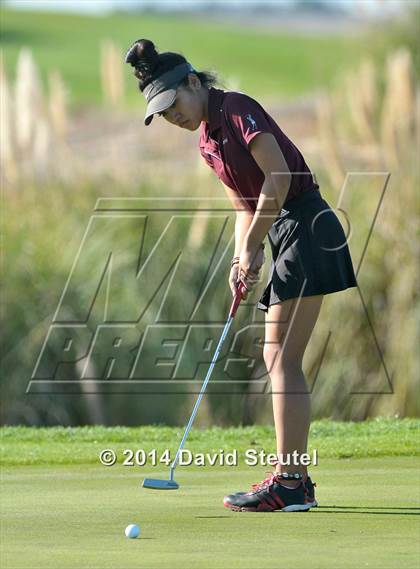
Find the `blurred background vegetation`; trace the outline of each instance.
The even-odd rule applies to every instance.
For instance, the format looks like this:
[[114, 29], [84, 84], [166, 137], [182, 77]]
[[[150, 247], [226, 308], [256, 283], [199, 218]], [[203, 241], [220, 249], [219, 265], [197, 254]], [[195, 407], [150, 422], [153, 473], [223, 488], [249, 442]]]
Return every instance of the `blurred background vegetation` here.
[[[3, 306], [1, 423], [42, 425], [183, 423], [195, 396], [184, 387], [174, 387], [175, 394], [90, 393], [87, 382], [80, 378], [80, 393], [25, 393], [98, 198], [193, 197], [201, 207], [210, 207], [211, 197], [225, 197], [220, 183], [203, 162], [198, 151], [198, 133], [184, 132], [157, 118], [147, 130], [143, 124], [144, 102], [124, 58], [126, 48], [138, 37], [151, 38], [161, 51], [182, 52], [197, 69], [217, 71], [222, 88], [243, 91], [258, 99], [301, 150], [319, 182], [322, 195], [335, 208], [344, 182], [347, 188], [341, 205], [351, 221], [352, 233], [349, 243], [360, 288], [326, 296], [317, 328], [305, 356], [305, 370], [313, 392], [313, 416], [358, 420], [380, 415], [419, 416], [419, 341], [418, 254], [419, 11], [408, 4], [397, 19], [353, 18], [348, 12], [327, 15], [321, 1], [309, 10], [273, 15], [269, 24], [223, 14], [203, 13], [140, 12], [80, 15], [1, 8], [0, 112], [3, 212], [2, 302]], [[231, 213], [215, 252], [215, 236], [221, 232], [220, 218], [195, 214], [176, 226], [170, 249], [159, 259], [163, 266], [172, 262], [173, 250], [184, 254], [165, 308], [164, 320], [176, 322], [186, 300], [199, 298], [212, 254], [215, 278], [194, 320], [201, 322], [224, 322], [231, 300], [227, 282], [233, 224]], [[254, 381], [266, 375], [260, 347], [254, 349], [252, 334], [241, 333], [234, 352], [257, 355], [254, 366], [239, 361], [231, 372], [218, 367], [212, 394], [204, 399], [197, 424], [271, 424], [269, 385]], [[112, 229], [102, 234], [84, 254], [79, 286], [70, 290], [65, 305], [66, 321], [84, 322], [84, 282], [89, 280], [93, 266], [99, 275], [104, 269], [101, 251], [112, 252], [116, 244], [125, 249], [112, 267], [117, 279], [112, 298], [123, 314], [136, 314], [149, 295], [144, 285], [133, 291], [129, 281], [137, 266], [140, 236], [139, 223], [131, 223], [122, 235]], [[264, 314], [254, 308], [265, 286], [269, 265], [266, 261], [260, 284], [246, 304], [242, 303], [234, 323], [236, 332], [252, 323], [264, 327]], [[135, 327], [140, 341], [147, 324], [155, 323], [162, 290]], [[155, 216], [142, 256], [144, 261], [165, 223]], [[104, 364], [100, 355], [90, 360], [90, 377], [102, 378]], [[201, 341], [197, 336], [184, 355], [192, 365]], [[92, 331], [103, 322], [103, 312], [94, 310], [88, 324]], [[83, 353], [70, 372], [75, 381], [83, 376]], [[227, 395], [222, 393], [223, 382], [233, 376], [241, 381]], [[201, 366], [193, 388], [198, 390], [207, 367]], [[50, 367], [56, 364], [58, 355], [52, 350], [45, 356]], [[389, 172], [389, 178], [379, 214], [377, 208]], [[348, 176], [348, 172], [371, 173], [364, 176]], [[286, 16], [300, 25], [288, 25]], [[224, 261], [221, 252], [229, 247]]]

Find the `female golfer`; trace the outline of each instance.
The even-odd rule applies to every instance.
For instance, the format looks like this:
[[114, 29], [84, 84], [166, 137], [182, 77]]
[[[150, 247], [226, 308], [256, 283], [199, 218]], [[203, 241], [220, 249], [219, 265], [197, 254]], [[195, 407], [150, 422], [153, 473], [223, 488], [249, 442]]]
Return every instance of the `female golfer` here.
[[263, 241], [268, 234], [272, 255], [268, 283], [256, 307], [266, 312], [265, 340], [263, 354], [272, 385], [272, 397], [278, 459], [275, 471], [249, 491], [224, 496], [224, 505], [234, 510], [245, 511], [293, 511], [306, 510], [317, 505], [313, 485], [305, 467], [295, 458], [306, 452], [310, 418], [310, 398], [302, 367], [303, 356], [320, 311], [323, 295], [357, 286], [350, 255], [343, 229], [338, 219], [322, 196], [312, 174], [299, 150], [258, 102], [242, 92], [226, 91], [216, 88], [216, 78], [213, 74], [197, 71], [182, 55], [170, 52], [158, 53], [150, 40], [138, 39], [127, 51], [125, 61], [134, 67], [134, 74], [139, 80], [139, 88], [148, 102], [144, 123], [149, 126], [155, 114], [162, 116], [173, 125], [192, 131], [200, 129], [199, 147], [203, 158], [219, 177], [236, 213], [235, 232], [235, 251], [228, 282], [234, 295], [241, 281], [244, 299], [255, 284], [264, 261]]

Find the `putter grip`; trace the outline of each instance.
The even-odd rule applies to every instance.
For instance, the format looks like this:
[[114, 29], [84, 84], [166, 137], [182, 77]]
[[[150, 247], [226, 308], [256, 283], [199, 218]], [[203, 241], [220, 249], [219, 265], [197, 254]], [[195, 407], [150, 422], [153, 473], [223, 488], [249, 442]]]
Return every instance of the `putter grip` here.
[[242, 297], [242, 291], [245, 287], [242, 281], [241, 280], [237, 289], [237, 292], [232, 303], [231, 308], [229, 313], [229, 317], [234, 317], [236, 313], [238, 307], [241, 301]]

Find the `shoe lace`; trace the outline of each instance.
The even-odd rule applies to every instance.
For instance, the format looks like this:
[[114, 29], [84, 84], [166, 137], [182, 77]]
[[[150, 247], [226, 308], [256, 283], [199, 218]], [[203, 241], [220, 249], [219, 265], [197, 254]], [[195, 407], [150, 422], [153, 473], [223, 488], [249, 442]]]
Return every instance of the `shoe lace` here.
[[252, 487], [252, 492], [255, 492], [262, 489], [263, 488], [270, 485], [273, 481], [277, 474], [270, 471], [268, 471], [265, 473], [269, 475], [262, 481], [258, 483], [252, 484], [251, 489]]

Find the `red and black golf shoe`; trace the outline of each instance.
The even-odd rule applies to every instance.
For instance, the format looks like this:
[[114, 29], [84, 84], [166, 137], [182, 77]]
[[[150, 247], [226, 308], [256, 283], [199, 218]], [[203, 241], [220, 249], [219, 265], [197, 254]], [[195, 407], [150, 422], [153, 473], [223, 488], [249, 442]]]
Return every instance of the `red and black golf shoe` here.
[[[307, 502], [305, 494], [305, 487], [300, 474], [276, 473], [270, 473], [270, 476], [257, 484], [253, 484], [251, 491], [244, 493], [238, 493], [229, 495], [224, 497], [224, 506], [235, 511], [262, 512], [285, 511], [283, 512], [302, 511], [306, 511], [310, 509], [311, 505]], [[282, 484], [285, 480], [289, 480], [299, 481], [298, 485], [294, 488], [287, 487]]]
[[317, 507], [318, 503], [315, 497], [315, 491], [316, 483], [311, 480], [310, 476], [307, 476], [307, 477], [304, 483], [305, 489], [305, 497], [306, 503], [307, 503], [312, 507]]
[[[306, 503], [310, 505], [310, 507], [317, 507], [318, 503], [315, 497], [315, 491], [316, 483], [312, 481], [309, 474], [304, 482], [304, 487], [305, 497]], [[245, 495], [247, 492], [238, 492], [229, 496], [238, 495]], [[269, 472], [270, 476], [274, 473]]]

